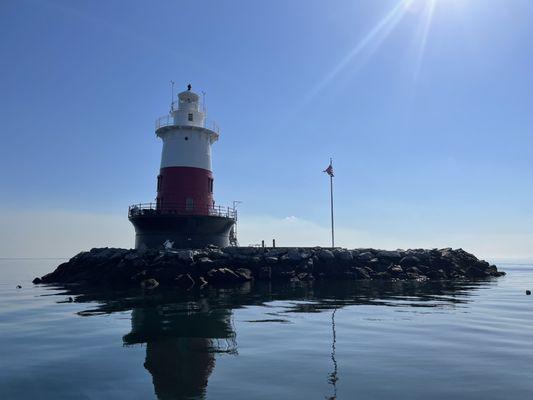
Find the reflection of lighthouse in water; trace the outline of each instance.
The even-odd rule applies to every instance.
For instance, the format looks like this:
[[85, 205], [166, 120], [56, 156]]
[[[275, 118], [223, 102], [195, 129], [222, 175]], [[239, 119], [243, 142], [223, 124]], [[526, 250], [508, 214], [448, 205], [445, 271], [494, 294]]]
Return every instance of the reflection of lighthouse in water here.
[[235, 208], [227, 208], [216, 205], [214, 199], [214, 181], [211, 158], [211, 146], [219, 139], [219, 130], [216, 124], [207, 122], [205, 108], [200, 106], [199, 96], [191, 90], [191, 84], [188, 89], [178, 94], [177, 101], [172, 103], [170, 113], [156, 120], [155, 133], [163, 142], [160, 170], [157, 180], [157, 195], [156, 202], [129, 206], [129, 218], [134, 226], [136, 234], [135, 244], [136, 248], [161, 248], [164, 243], [172, 243], [177, 248], [202, 248], [210, 244], [224, 247], [237, 242], [234, 233], [234, 225], [237, 219]]
[[232, 312], [228, 309], [211, 309], [207, 301], [200, 300], [189, 304], [190, 309], [185, 308], [184, 304], [175, 304], [134, 309], [132, 313], [132, 331], [123, 338], [125, 344], [146, 343], [146, 357], [144, 365], [152, 376], [155, 392], [159, 400], [179, 399], [204, 397], [209, 377], [215, 367], [215, 353], [236, 353], [235, 333], [231, 321]]
[[[323, 284], [316, 282], [310, 285], [262, 284], [258, 281], [252, 286], [248, 284], [234, 290], [225, 289], [183, 293], [175, 290], [125, 299], [122, 293], [106, 292], [95, 294], [81, 294], [75, 288], [69, 289], [69, 293], [77, 296], [76, 302], [98, 304], [93, 308], [78, 312], [83, 316], [132, 311], [132, 330], [122, 338], [125, 345], [146, 344], [145, 369], [151, 374], [155, 392], [159, 399], [205, 398], [208, 381], [215, 367], [217, 353], [237, 354], [236, 332], [234, 327], [232, 310], [252, 305], [263, 307], [274, 300], [288, 302], [283, 308], [283, 313], [312, 313], [332, 311], [331, 318], [330, 355], [331, 371], [327, 376], [327, 381], [331, 386], [331, 393], [327, 399], [337, 399], [337, 384], [342, 377], [340, 372], [342, 365], [337, 363], [337, 342], [336, 319], [340, 310], [347, 306], [396, 306], [399, 298], [405, 299], [405, 306], [420, 307], [454, 308], [470, 303], [472, 294], [483, 287], [482, 283], [474, 283], [470, 281], [393, 282], [381, 281], [356, 281]], [[269, 315], [275, 310], [268, 308]], [[435, 302], [436, 297], [442, 301]]]

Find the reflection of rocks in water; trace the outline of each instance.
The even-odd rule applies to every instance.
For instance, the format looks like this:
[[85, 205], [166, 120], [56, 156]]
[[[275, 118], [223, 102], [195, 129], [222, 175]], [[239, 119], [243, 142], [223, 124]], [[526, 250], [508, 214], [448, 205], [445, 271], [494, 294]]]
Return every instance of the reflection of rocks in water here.
[[468, 303], [471, 292], [491, 283], [490, 281], [482, 282], [452, 281], [418, 282], [405, 281], [391, 282], [358, 281], [356, 282], [316, 282], [311, 285], [303, 286], [293, 289], [299, 294], [299, 298], [308, 302], [292, 303], [286, 311], [291, 312], [319, 312], [323, 310], [329, 310], [352, 305], [371, 305], [395, 307], [399, 306], [422, 307], [453, 307]]
[[92, 293], [80, 293], [71, 288], [66, 295], [77, 295], [76, 302], [98, 302], [95, 309], [84, 311], [80, 315], [88, 315], [128, 311], [132, 309], [131, 322], [131, 331], [122, 338], [125, 345], [146, 344], [146, 356], [144, 367], [151, 374], [156, 395], [161, 400], [205, 397], [208, 380], [215, 367], [217, 353], [237, 354], [236, 334], [232, 321], [232, 310], [251, 305], [261, 305], [274, 301], [286, 301], [281, 311], [277, 311], [272, 321], [284, 321], [290, 313], [299, 312], [305, 313], [331, 310], [332, 336], [331, 355], [332, 369], [327, 381], [332, 385], [332, 399], [336, 398], [336, 384], [339, 377], [335, 351], [336, 334], [335, 329], [335, 311], [347, 306], [360, 305], [428, 307], [457, 307], [469, 302], [473, 292], [496, 284], [490, 281], [480, 282], [437, 281], [433, 282], [329, 282], [290, 284], [257, 283], [228, 288], [199, 289], [186, 292], [170, 290], [146, 295], [141, 291]]
[[[217, 328], [216, 320], [222, 317], [216, 313], [250, 305], [260, 305], [272, 301], [295, 301], [288, 304], [289, 311], [317, 311], [352, 305], [432, 307], [452, 306], [468, 303], [472, 292], [496, 284], [494, 280], [480, 281], [436, 281], [426, 282], [404, 281], [393, 282], [383, 281], [337, 281], [286, 283], [247, 283], [241, 286], [224, 288], [200, 289], [182, 292], [172, 290], [156, 292], [148, 294], [139, 290], [123, 292], [111, 291], [97, 293], [91, 292], [82, 292], [75, 288], [70, 288], [65, 295], [76, 295], [76, 302], [97, 302], [97, 308], [81, 312], [80, 315], [90, 315], [153, 308], [155, 316], [143, 315], [145, 329], [138, 332], [134, 329], [126, 338], [133, 343], [143, 342], [142, 337], [133, 338], [141, 333], [147, 335], [149, 327], [155, 327], [157, 334], [177, 333], [184, 336], [189, 328], [204, 331], [204, 327], [192, 324], [185, 326], [174, 323], [173, 314], [177, 316], [187, 314], [192, 322], [196, 313], [206, 319], [206, 314], [213, 315], [210, 330], [222, 329], [221, 336], [228, 335], [226, 323]], [[164, 327], [150, 322], [146, 318], [157, 320], [165, 319]]]
[[204, 397], [209, 377], [215, 365], [215, 354], [219, 352], [236, 352], [235, 336], [231, 321], [231, 311], [227, 309], [220, 309], [212, 310], [206, 300], [201, 301], [134, 309], [132, 313], [132, 331], [123, 338], [125, 344], [147, 343], [144, 367], [149, 371], [152, 376], [155, 393], [160, 400], [192, 398], [200, 398]]

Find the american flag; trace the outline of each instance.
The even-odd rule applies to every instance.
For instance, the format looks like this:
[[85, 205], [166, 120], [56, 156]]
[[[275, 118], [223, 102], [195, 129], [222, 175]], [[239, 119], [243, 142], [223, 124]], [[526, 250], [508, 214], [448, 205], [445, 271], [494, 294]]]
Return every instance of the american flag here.
[[334, 173], [331, 159], [330, 162], [330, 163], [326, 170], [322, 171], [326, 173], [331, 177], [334, 177]]

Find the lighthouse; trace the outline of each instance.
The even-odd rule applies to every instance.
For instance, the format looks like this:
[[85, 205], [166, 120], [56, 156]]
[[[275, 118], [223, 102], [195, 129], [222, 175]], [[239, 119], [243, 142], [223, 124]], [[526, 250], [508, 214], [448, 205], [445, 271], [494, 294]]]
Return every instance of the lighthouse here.
[[136, 249], [147, 248], [202, 248], [210, 244], [223, 247], [236, 243], [234, 228], [237, 218], [236, 209], [216, 205], [213, 192], [214, 184], [211, 157], [211, 147], [219, 139], [219, 127], [214, 123], [208, 123], [204, 105], [200, 105], [199, 96], [192, 91], [192, 86], [188, 85], [187, 90], [177, 94], [177, 101], [173, 98], [169, 114], [157, 119], [155, 126], [155, 134], [163, 141], [160, 170], [157, 179], [157, 193], [155, 202], [136, 204], [129, 207], [128, 216], [135, 229], [135, 245]]

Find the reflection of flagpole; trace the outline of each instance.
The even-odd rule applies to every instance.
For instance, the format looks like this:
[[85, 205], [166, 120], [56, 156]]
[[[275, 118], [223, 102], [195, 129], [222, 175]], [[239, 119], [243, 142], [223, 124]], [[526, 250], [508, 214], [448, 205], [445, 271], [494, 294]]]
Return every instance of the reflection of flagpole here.
[[337, 310], [337, 306], [333, 311], [331, 320], [332, 322], [332, 346], [331, 357], [333, 364], [334, 369], [329, 375], [328, 381], [333, 387], [333, 396], [329, 397], [328, 400], [333, 400], [337, 399], [337, 389], [336, 384], [338, 380], [338, 367], [336, 359], [336, 339], [335, 318], [335, 314]]

